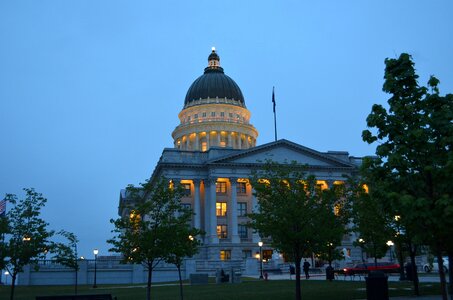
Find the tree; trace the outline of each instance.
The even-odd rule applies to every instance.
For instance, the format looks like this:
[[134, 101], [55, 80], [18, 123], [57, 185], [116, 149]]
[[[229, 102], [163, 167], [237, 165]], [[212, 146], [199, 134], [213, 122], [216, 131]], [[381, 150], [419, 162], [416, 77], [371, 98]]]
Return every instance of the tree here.
[[[428, 87], [420, 87], [411, 56], [403, 52], [397, 59], [386, 59], [383, 90], [392, 95], [388, 101], [388, 110], [381, 105], [374, 104], [371, 112], [367, 119], [367, 126], [374, 131], [364, 130], [362, 134], [363, 140], [371, 144], [377, 142], [376, 152], [377, 158], [370, 168], [369, 173], [373, 179], [385, 181], [391, 189], [387, 190], [392, 210], [398, 213], [404, 223], [412, 229], [417, 238], [434, 248], [438, 257], [442, 257], [442, 251], [448, 251], [449, 245], [453, 231], [453, 202], [451, 181], [453, 165], [452, 145], [453, 141], [453, 95], [440, 96], [438, 87], [439, 81], [432, 75], [428, 82]], [[443, 299], [447, 299], [445, 276], [440, 262], [441, 287]]]
[[[300, 282], [301, 258], [326, 247], [324, 246], [331, 242], [340, 240], [345, 231], [346, 218], [335, 216], [333, 208], [338, 200], [318, 185], [315, 177], [305, 175], [303, 171], [305, 167], [294, 162], [290, 164], [279, 164], [268, 160], [261, 171], [255, 172], [249, 180], [255, 191], [259, 204], [258, 212], [250, 215], [250, 226], [259, 232], [262, 237], [269, 238], [272, 246], [294, 259], [296, 272], [295, 300], [301, 300]], [[325, 222], [329, 223], [329, 226], [325, 226]]]
[[171, 244], [168, 246], [169, 250], [165, 258], [165, 262], [174, 264], [178, 270], [180, 294], [180, 299], [183, 300], [183, 289], [181, 273], [181, 268], [184, 258], [193, 256], [198, 252], [201, 242], [196, 237], [202, 233], [199, 229], [193, 228], [188, 224], [193, 213], [189, 209], [183, 213], [185, 214], [179, 216], [175, 223], [172, 227], [171, 231], [173, 234], [168, 236], [168, 242]]
[[55, 232], [47, 230], [48, 224], [44, 220], [40, 218], [41, 209], [45, 206], [47, 199], [31, 188], [23, 190], [27, 193], [25, 199], [18, 200], [16, 195], [12, 194], [7, 194], [5, 198], [13, 207], [5, 214], [3, 230], [1, 243], [2, 259], [6, 269], [11, 276], [11, 287], [10, 300], [14, 299], [15, 284], [18, 273], [23, 272], [23, 267], [40, 258], [44, 257], [51, 244], [49, 239]]
[[51, 250], [54, 254], [53, 258], [57, 262], [74, 270], [75, 274], [75, 286], [74, 284], [75, 293], [77, 296], [78, 280], [78, 274], [79, 266], [78, 261], [77, 244], [79, 241], [76, 235], [70, 232], [62, 230], [57, 233], [67, 239], [67, 243], [61, 243], [61, 242], [53, 244]]
[[358, 233], [360, 237], [355, 243], [355, 245], [360, 246], [364, 252], [374, 258], [375, 265], [377, 265], [377, 259], [384, 257], [386, 255], [388, 248], [387, 242], [394, 236], [391, 225], [394, 218], [390, 215], [378, 193], [379, 189], [374, 189], [374, 185], [367, 185], [367, 189], [365, 189], [363, 183], [358, 183], [360, 184], [351, 186], [354, 190], [353, 194], [356, 196], [353, 202], [353, 214], [354, 232]]
[[[180, 202], [183, 191], [180, 187], [167, 179], [163, 177], [154, 182], [147, 181], [138, 187], [130, 185], [127, 188], [127, 194], [129, 202], [132, 203], [130, 215], [127, 217], [111, 220], [115, 227], [112, 231], [116, 235], [111, 239], [107, 241], [114, 246], [109, 250], [123, 254], [123, 262], [128, 263], [141, 263], [146, 267], [148, 272], [147, 287], [147, 300], [151, 299], [151, 291], [152, 273], [155, 267], [162, 261], [171, 257], [175, 259], [183, 254], [183, 250], [178, 248], [182, 245], [180, 239], [188, 239], [191, 231], [187, 229], [186, 224], [190, 216], [189, 211], [183, 208]], [[197, 231], [193, 231], [193, 237], [196, 237]], [[183, 230], [182, 234], [174, 230]], [[192, 243], [183, 243], [186, 246]]]

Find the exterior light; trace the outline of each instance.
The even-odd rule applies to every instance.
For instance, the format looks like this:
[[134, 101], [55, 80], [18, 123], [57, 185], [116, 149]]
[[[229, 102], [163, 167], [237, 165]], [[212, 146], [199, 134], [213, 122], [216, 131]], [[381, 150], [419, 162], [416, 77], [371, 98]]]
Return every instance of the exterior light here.
[[261, 241], [258, 242], [259, 250], [260, 267], [260, 277], [258, 278], [263, 279], [263, 259], [262, 250], [263, 242]]
[[94, 261], [95, 265], [94, 274], [94, 281], [93, 288], [97, 288], [96, 280], [97, 274], [97, 256], [99, 252], [99, 250], [94, 248], [93, 253], [95, 257]]
[[388, 244], [386, 245], [390, 247], [394, 245], [393, 241], [389, 240], [389, 242], [388, 240], [386, 244]]
[[194, 239], [195, 238], [191, 235], [188, 236], [190, 237], [188, 237], [190, 241], [193, 241]]

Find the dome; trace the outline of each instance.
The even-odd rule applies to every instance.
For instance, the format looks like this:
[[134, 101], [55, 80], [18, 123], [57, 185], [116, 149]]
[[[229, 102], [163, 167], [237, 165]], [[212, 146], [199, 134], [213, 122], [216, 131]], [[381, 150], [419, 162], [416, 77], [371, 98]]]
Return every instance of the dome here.
[[239, 87], [233, 79], [224, 74], [223, 68], [220, 67], [220, 59], [214, 48], [208, 58], [209, 66], [205, 68], [204, 73], [194, 81], [188, 90], [185, 98], [184, 107], [186, 107], [194, 101], [201, 99], [206, 99], [210, 98], [213, 99], [217, 98], [224, 99], [233, 100], [241, 106], [245, 107], [244, 97]]

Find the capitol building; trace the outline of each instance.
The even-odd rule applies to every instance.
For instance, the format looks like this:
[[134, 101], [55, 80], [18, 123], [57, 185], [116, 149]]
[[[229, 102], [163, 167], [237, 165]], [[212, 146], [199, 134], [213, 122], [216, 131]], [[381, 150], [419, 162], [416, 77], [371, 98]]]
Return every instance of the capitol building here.
[[[346, 151], [336, 151], [320, 152], [288, 140], [283, 139], [261, 145], [257, 143], [258, 131], [251, 123], [251, 113], [247, 108], [243, 93], [234, 80], [225, 74], [218, 54], [214, 48], [208, 57], [208, 63], [203, 74], [196, 79], [188, 89], [179, 118], [179, 124], [172, 132], [173, 148], [164, 148], [150, 179], [151, 183], [162, 177], [181, 183], [186, 192], [181, 200], [183, 205], [193, 210], [192, 225], [205, 231], [202, 247], [196, 259], [219, 261], [239, 260], [254, 257], [258, 250], [259, 235], [245, 225], [248, 221], [247, 214], [252, 213], [259, 204], [259, 200], [253, 194], [253, 187], [247, 183], [252, 171], [261, 168], [264, 161], [269, 160], [282, 163], [293, 161], [307, 166], [307, 172], [317, 178], [320, 184], [326, 187], [341, 183], [346, 175], [356, 174], [362, 158], [351, 157]], [[348, 256], [360, 256], [360, 250], [353, 251], [352, 241], [357, 238], [347, 234], [343, 239], [343, 248]], [[130, 214], [125, 189], [120, 192], [119, 214], [125, 218]], [[263, 259], [272, 259], [273, 249], [264, 244]]]

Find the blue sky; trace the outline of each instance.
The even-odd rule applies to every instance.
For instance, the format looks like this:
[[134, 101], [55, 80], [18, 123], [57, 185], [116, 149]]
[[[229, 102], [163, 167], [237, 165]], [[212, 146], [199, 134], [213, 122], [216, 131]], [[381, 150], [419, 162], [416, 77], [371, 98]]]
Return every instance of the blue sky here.
[[402, 52], [410, 53], [415, 61], [421, 84], [425, 84], [431, 74], [438, 76], [442, 93], [453, 93], [453, 2], [448, 0], [295, 1], [155, 1], [69, 0], [13, 1], [3, 0], [0, 6], [0, 194], [13, 193], [23, 196], [22, 187], [33, 187], [49, 199], [42, 215], [54, 229], [64, 229], [74, 232], [80, 239], [80, 254], [92, 258], [92, 248], [99, 248], [101, 256], [110, 247], [104, 242], [111, 237], [109, 219], [117, 217], [119, 190], [130, 183], [137, 184], [150, 176], [164, 148], [173, 146], [171, 133], [179, 122], [178, 117], [189, 85], [202, 73], [212, 46], [216, 47], [226, 74], [233, 78], [241, 88], [248, 108], [252, 113], [251, 123], [259, 130], [258, 145], [274, 140], [271, 97], [273, 85], [276, 91], [278, 136], [320, 151], [345, 150], [355, 157], [373, 154], [375, 149], [361, 141], [361, 131], [366, 127], [365, 120], [374, 103], [386, 104], [388, 97], [382, 90], [385, 57], [395, 58]]

